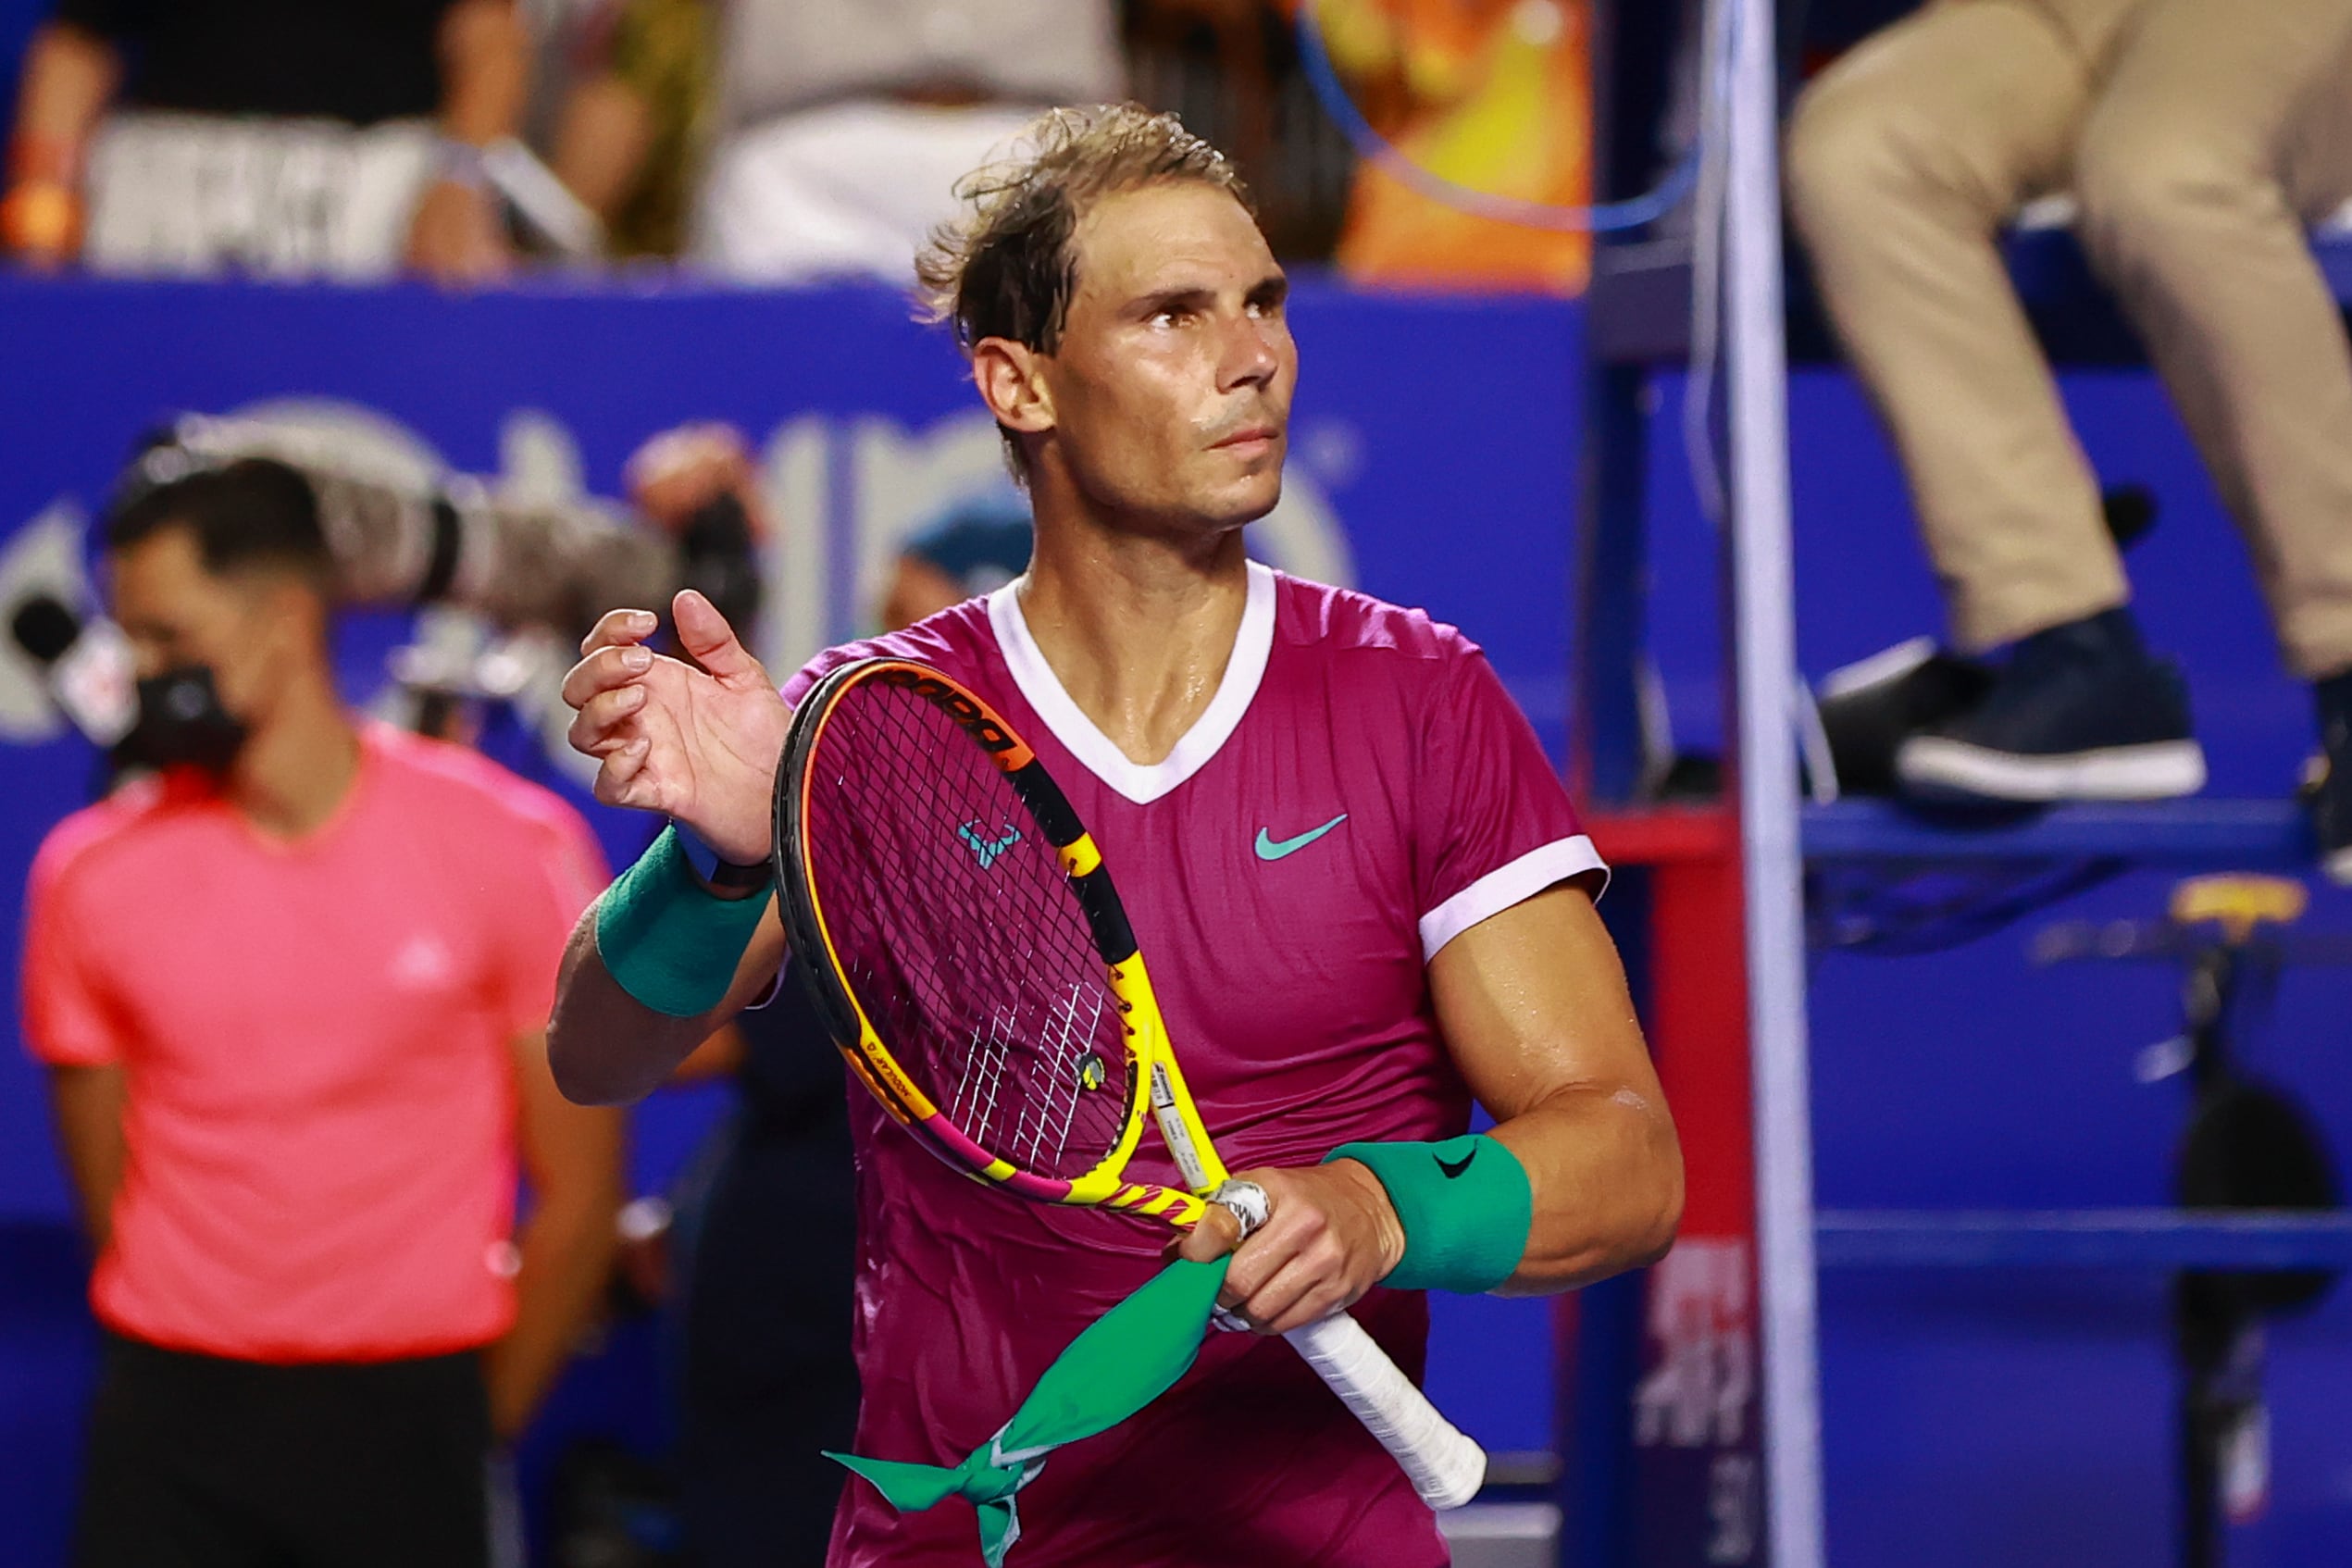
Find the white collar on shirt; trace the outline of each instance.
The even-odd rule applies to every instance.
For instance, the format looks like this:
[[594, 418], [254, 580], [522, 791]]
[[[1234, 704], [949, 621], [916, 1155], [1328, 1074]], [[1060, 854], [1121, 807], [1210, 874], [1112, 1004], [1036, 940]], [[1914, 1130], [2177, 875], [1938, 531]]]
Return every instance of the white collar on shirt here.
[[1276, 620], [1276, 573], [1256, 562], [1250, 562], [1244, 613], [1222, 679], [1208, 706], [1162, 762], [1148, 766], [1129, 760], [1070, 697], [1037, 647], [1019, 607], [1014, 584], [1008, 584], [987, 596], [989, 618], [1015, 685], [1050, 730], [1092, 773], [1127, 800], [1141, 805], [1159, 799], [1187, 780], [1213, 758], [1240, 723], [1258, 691], [1270, 656]]

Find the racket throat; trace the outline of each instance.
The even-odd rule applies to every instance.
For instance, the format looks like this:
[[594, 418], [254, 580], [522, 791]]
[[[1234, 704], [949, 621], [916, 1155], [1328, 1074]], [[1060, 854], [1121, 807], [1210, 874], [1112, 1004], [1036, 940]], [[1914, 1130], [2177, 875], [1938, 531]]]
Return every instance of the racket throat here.
[[1164, 1140], [1188, 1190], [1203, 1196], [1224, 1183], [1226, 1174], [1210, 1144], [1177, 1074], [1168, 1060], [1155, 1060], [1150, 1069], [1150, 1096], [1154, 1117]]

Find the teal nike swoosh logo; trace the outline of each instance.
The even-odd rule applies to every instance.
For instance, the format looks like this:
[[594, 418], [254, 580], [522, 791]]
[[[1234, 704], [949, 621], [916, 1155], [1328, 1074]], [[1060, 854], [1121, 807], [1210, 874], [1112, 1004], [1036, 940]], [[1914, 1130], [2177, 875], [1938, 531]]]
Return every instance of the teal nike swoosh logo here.
[[1330, 832], [1347, 819], [1347, 814], [1343, 813], [1321, 826], [1291, 838], [1280, 840], [1273, 840], [1264, 828], [1259, 828], [1254, 844], [1255, 852], [1259, 860], [1269, 863], [1280, 860], [1313, 843]]

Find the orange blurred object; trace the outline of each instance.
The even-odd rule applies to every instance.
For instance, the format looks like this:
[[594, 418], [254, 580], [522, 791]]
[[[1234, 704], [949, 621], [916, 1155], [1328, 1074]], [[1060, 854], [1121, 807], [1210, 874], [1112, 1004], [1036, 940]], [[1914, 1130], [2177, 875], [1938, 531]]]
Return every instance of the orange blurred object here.
[[[1581, 205], [1590, 198], [1589, 46], [1587, 0], [1313, 0], [1333, 59], [1372, 121], [1413, 163], [1446, 180], [1486, 194], [1562, 206]], [[1589, 274], [1590, 241], [1587, 233], [1532, 228], [1476, 215], [1423, 195], [1372, 166], [1360, 168], [1336, 260], [1350, 279], [1387, 285], [1581, 292]]]
[[0, 203], [0, 248], [34, 262], [54, 265], [68, 261], [78, 253], [82, 217], [80, 198], [68, 185], [47, 181], [27, 181], [13, 188]]

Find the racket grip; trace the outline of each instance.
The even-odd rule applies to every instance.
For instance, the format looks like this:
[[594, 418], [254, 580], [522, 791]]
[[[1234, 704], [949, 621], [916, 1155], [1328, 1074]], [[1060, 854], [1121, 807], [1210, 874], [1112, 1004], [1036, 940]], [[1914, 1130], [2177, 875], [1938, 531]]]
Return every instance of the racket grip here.
[[1471, 1501], [1483, 1485], [1487, 1457], [1479, 1445], [1447, 1420], [1351, 1315], [1342, 1313], [1288, 1333], [1285, 1337], [1405, 1471], [1422, 1500], [1436, 1511], [1458, 1508]]

